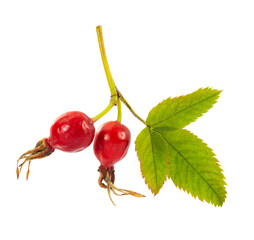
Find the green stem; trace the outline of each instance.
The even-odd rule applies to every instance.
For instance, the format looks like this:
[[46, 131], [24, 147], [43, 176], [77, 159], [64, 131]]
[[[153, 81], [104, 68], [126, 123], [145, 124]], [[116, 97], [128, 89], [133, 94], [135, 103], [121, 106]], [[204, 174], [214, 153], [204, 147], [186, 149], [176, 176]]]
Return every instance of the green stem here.
[[100, 113], [94, 117], [92, 119], [93, 122], [95, 122], [105, 115], [105, 114], [109, 112], [111, 108], [115, 105], [114, 101], [111, 100], [107, 107]]
[[119, 122], [121, 122], [122, 118], [122, 113], [121, 102], [119, 98], [118, 97], [117, 102], [118, 115], [117, 120]]
[[111, 94], [111, 99], [109, 105], [99, 114], [93, 118], [91, 119], [95, 122], [103, 116], [115, 105], [117, 105], [118, 110], [118, 114], [117, 121], [121, 122], [122, 117], [122, 113], [121, 102], [122, 101], [136, 118], [146, 125], [146, 122], [140, 117], [138, 115], [132, 108], [129, 104], [117, 89], [111, 73], [107, 59], [104, 43], [103, 37], [102, 28], [101, 26], [97, 26], [97, 28], [96, 28], [99, 46], [102, 60], [107, 79]]
[[126, 106], [131, 112], [134, 116], [144, 124], [146, 125], [146, 122], [134, 111], [130, 105], [119, 91], [117, 89], [118, 96], [119, 98]]
[[102, 26], [97, 26], [96, 31], [97, 31], [97, 35], [100, 51], [103, 64], [106, 75], [108, 82], [109, 87], [111, 92], [111, 96], [116, 96], [117, 93], [115, 84], [112, 76], [111, 73], [107, 59], [104, 43], [102, 30]]

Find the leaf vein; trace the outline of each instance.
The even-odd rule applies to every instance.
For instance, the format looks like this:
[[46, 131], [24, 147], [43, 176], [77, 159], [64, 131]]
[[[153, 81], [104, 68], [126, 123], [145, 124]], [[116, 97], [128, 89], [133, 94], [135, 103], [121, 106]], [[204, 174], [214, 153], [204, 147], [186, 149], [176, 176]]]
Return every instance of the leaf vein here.
[[158, 189], [158, 183], [156, 171], [156, 167], [154, 153], [154, 149], [152, 141], [152, 137], [151, 132], [152, 131], [149, 127], [150, 138], [151, 142], [151, 146], [153, 155], [153, 162], [154, 166], [155, 178], [156, 186]]

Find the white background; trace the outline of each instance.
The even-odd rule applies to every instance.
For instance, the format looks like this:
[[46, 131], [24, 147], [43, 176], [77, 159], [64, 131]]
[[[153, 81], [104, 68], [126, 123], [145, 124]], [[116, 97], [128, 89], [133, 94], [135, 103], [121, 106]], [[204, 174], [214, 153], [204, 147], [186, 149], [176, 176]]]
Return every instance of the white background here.
[[[1, 0], [0, 5], [0, 102], [1, 106], [0, 131], [0, 239], [38, 239], [193, 239], [228, 239], [232, 238], [253, 239], [253, 174], [254, 168], [253, 149], [254, 143], [253, 118], [254, 42], [254, 13], [253, 1], [136, 1], [23, 1]], [[156, 198], [150, 193], [141, 176], [134, 146], [135, 138], [144, 126], [123, 107], [123, 122], [132, 131], [132, 143], [128, 154], [124, 160], [116, 165], [116, 186], [140, 192], [147, 196], [142, 199], [127, 196], [114, 198], [117, 208], [112, 205], [105, 190], [100, 188], [97, 183], [99, 161], [94, 157], [92, 147], [80, 153], [72, 154], [55, 151], [50, 157], [32, 162], [29, 182], [25, 181], [25, 170], [17, 182], [15, 172], [17, 158], [35, 145], [38, 140], [48, 136], [50, 127], [56, 117], [67, 111], [80, 110], [93, 117], [108, 105], [110, 95], [97, 43], [96, 28], [99, 24], [103, 26], [105, 44], [109, 62], [114, 79], [118, 87], [135, 110], [145, 119], [150, 109], [165, 98], [189, 93], [207, 86], [223, 90], [219, 101], [208, 113], [187, 127], [206, 142], [216, 153], [226, 176], [228, 196], [223, 207], [216, 207], [195, 199], [176, 188], [171, 181], [167, 181]], [[116, 108], [96, 123], [96, 128], [106, 121], [116, 119]]]

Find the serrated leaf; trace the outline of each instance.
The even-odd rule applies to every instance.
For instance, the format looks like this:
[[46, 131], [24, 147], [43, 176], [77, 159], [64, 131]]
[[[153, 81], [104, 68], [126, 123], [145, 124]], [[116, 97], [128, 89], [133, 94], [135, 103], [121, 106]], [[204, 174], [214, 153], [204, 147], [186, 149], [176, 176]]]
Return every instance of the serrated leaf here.
[[187, 95], [174, 98], [173, 99], [169, 98], [160, 103], [150, 111], [148, 116], [146, 120], [146, 124], [154, 129], [169, 130], [174, 130], [182, 128], [194, 121], [201, 116], [206, 112], [216, 103], [218, 98], [221, 91], [215, 89], [207, 88], [201, 88], [196, 91], [192, 93]]
[[170, 167], [169, 176], [177, 187], [186, 191], [196, 198], [197, 196], [202, 201], [204, 200], [217, 206], [222, 206], [226, 198], [225, 179], [217, 159], [211, 149], [199, 138], [185, 129], [168, 132], [169, 131], [162, 131], [158, 133], [167, 141], [170, 158]]
[[142, 175], [145, 180], [146, 184], [148, 184], [149, 189], [155, 194], [157, 194], [167, 178], [169, 170], [169, 156], [166, 142], [158, 133], [146, 127], [146, 128], [142, 130], [136, 139], [135, 145], [140, 164]]

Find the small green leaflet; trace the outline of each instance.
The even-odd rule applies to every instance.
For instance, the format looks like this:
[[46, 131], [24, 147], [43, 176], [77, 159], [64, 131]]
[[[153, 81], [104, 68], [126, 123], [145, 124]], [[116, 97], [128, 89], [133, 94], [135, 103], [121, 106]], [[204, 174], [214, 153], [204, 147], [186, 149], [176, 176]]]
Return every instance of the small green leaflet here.
[[172, 99], [168, 98], [151, 110], [146, 120], [147, 127], [141, 131], [136, 140], [136, 149], [140, 164], [142, 174], [149, 188], [154, 194], [158, 193], [167, 177], [171, 179], [177, 187], [189, 193], [194, 197], [212, 204], [216, 206], [222, 206], [226, 198], [225, 179], [217, 159], [212, 151], [203, 141], [193, 134], [182, 128], [195, 120], [211, 108], [218, 98], [221, 91], [209, 88], [200, 89], [190, 94]]
[[136, 148], [138, 156], [140, 160], [141, 166], [141, 171], [144, 178], [149, 188], [155, 194], [157, 194], [165, 181], [169, 172], [169, 155], [167, 145], [163, 138], [156, 132], [147, 127], [141, 131], [136, 140]]
[[160, 103], [154, 108], [150, 111], [148, 116], [146, 120], [146, 125], [158, 129], [163, 129], [174, 130], [182, 128], [194, 121], [204, 113], [206, 113], [216, 102], [219, 97], [220, 91], [214, 89], [208, 88], [201, 88], [196, 91], [192, 93], [187, 95], [174, 98], [169, 98]]
[[203, 201], [204, 200], [217, 206], [221, 206], [225, 200], [226, 194], [224, 177], [222, 171], [214, 154], [210, 148], [199, 138], [185, 129], [182, 129], [170, 132], [163, 132], [161, 133], [168, 145], [171, 162], [169, 176], [177, 187], [184, 190]]

